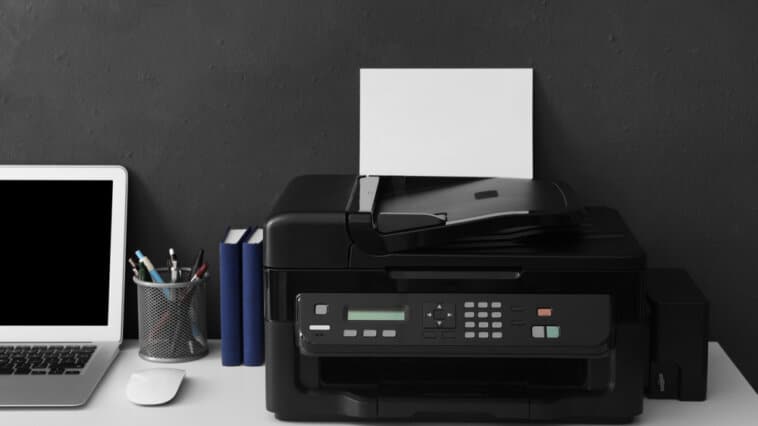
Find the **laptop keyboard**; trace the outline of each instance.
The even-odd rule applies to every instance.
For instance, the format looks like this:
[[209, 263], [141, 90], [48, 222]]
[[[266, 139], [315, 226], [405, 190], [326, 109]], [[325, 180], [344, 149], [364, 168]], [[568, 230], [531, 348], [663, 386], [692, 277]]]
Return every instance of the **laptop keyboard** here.
[[81, 346], [77, 345], [30, 345], [4, 346], [0, 345], [0, 375], [78, 375], [85, 368], [96, 348], [93, 344]]

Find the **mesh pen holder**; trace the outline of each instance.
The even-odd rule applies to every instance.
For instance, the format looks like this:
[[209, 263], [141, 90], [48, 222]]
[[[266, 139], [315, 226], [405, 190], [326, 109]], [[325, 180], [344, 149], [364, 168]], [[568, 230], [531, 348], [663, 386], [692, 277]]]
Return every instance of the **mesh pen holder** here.
[[178, 282], [171, 282], [169, 269], [165, 268], [155, 268], [166, 283], [157, 283], [150, 281], [143, 281], [136, 277], [132, 280], [137, 286], [140, 357], [148, 361], [161, 362], [182, 362], [201, 358], [208, 353], [206, 318], [207, 273], [203, 278], [189, 283], [191, 268], [181, 268]]

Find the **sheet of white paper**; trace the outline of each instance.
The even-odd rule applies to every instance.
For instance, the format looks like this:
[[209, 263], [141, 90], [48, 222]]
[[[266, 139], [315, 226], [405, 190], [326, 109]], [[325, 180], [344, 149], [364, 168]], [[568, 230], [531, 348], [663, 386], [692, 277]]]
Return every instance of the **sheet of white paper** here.
[[360, 69], [360, 173], [366, 175], [470, 176], [475, 177], [510, 177], [533, 178], [532, 125], [532, 69]]

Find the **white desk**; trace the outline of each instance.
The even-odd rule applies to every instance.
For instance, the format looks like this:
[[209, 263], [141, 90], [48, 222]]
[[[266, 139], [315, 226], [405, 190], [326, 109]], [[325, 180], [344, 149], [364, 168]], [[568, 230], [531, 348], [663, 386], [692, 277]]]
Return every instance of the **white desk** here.
[[[212, 342], [211, 353], [201, 360], [182, 364], [169, 364], [187, 370], [187, 377], [176, 399], [168, 405], [157, 407], [137, 407], [126, 400], [125, 387], [130, 374], [138, 369], [160, 366], [138, 358], [136, 341], [129, 341], [85, 407], [70, 409], [0, 409], [0, 425], [113, 425], [146, 426], [150, 425], [209, 426], [284, 424], [276, 421], [272, 414], [265, 410], [264, 367], [221, 367], [217, 340]], [[644, 414], [634, 423], [640, 425], [684, 425], [688, 426], [709, 425], [758, 425], [758, 397], [719, 345], [711, 342], [709, 349], [710, 358], [708, 400], [704, 402], [684, 402], [664, 400], [645, 400]]]

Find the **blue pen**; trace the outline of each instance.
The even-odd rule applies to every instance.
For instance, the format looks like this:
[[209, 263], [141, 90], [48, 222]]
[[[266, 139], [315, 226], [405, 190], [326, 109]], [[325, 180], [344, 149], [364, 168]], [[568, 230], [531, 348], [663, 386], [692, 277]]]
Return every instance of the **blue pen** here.
[[[137, 250], [135, 253], [141, 263], [142, 262], [144, 264], [153, 281], [157, 283], [165, 283], [158, 272], [155, 269], [149, 258], [142, 253], [141, 250]], [[168, 289], [163, 289], [164, 295], [169, 299], [169, 293]]]

